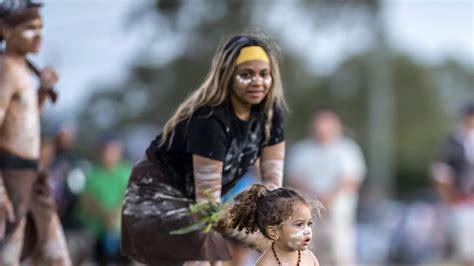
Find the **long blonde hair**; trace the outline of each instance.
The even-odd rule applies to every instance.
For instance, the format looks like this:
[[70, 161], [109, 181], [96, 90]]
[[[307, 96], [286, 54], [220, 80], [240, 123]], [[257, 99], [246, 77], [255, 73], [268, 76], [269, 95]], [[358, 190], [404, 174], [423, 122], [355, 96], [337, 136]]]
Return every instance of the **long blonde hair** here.
[[206, 78], [199, 88], [195, 91], [180, 105], [172, 116], [166, 123], [163, 129], [160, 145], [164, 145], [168, 139], [172, 139], [169, 144], [170, 147], [174, 135], [174, 131], [176, 127], [180, 122], [191, 118], [194, 112], [199, 108], [204, 106], [215, 107], [222, 104], [230, 95], [230, 89], [232, 80], [232, 76], [236, 68], [235, 61], [239, 54], [241, 49], [248, 46], [258, 45], [264, 49], [269, 56], [271, 73], [273, 81], [271, 88], [261, 104], [266, 115], [265, 127], [264, 131], [265, 135], [265, 142], [269, 140], [272, 122], [274, 106], [281, 110], [286, 110], [287, 106], [284, 97], [278, 62], [280, 55], [280, 50], [278, 46], [266, 36], [260, 33], [248, 33], [246, 34], [240, 34], [229, 38], [217, 51], [212, 61], [211, 69]]

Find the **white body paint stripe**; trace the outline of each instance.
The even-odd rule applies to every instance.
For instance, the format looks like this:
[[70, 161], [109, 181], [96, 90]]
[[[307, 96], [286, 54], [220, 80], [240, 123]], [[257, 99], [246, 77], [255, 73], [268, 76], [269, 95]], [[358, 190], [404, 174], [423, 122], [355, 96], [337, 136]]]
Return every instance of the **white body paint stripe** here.
[[272, 183], [274, 186], [281, 187], [282, 185], [283, 178], [284, 162], [283, 160], [264, 160], [261, 165], [262, 179], [264, 183]]

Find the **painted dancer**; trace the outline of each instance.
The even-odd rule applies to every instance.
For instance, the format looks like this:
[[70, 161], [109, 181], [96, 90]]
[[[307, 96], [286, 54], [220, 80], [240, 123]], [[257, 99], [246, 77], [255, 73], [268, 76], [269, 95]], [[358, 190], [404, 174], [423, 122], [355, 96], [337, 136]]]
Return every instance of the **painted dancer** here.
[[[122, 252], [128, 256], [143, 263], [166, 265], [207, 265], [231, 259], [231, 255], [222, 235], [213, 230], [208, 234], [197, 231], [184, 235], [170, 235], [170, 231], [178, 229], [193, 223], [197, 219], [187, 214], [189, 204], [202, 201], [221, 202], [221, 196], [231, 189], [242, 176], [259, 161], [262, 182], [271, 188], [281, 187], [282, 181], [284, 153], [285, 148], [282, 115], [285, 105], [277, 58], [278, 48], [265, 37], [257, 34], [244, 34], [234, 36], [227, 40], [214, 57], [211, 69], [204, 83], [188, 98], [179, 107], [165, 125], [164, 130], [149, 146], [143, 159], [135, 165], [131, 175], [122, 211]], [[254, 241], [245, 236], [238, 236], [249, 243]]]
[[[42, 22], [39, 11], [40, 4], [27, 1], [3, 1], [0, 6], [1, 22], [1, 35], [5, 42], [5, 49], [0, 58], [0, 237], [0, 265], [18, 265], [21, 260], [28, 257], [33, 264], [44, 265], [70, 265], [69, 257], [62, 229], [56, 214], [45, 176], [39, 174], [40, 138], [40, 112], [54, 85], [58, 81], [58, 76], [52, 68], [48, 67], [40, 71], [33, 69], [26, 59], [26, 55], [30, 53], [37, 53], [40, 47]], [[40, 86], [39, 90], [35, 87], [33, 75], [38, 74]]]
[[311, 203], [296, 192], [290, 189], [282, 188], [271, 190], [262, 185], [254, 185], [248, 190], [243, 192], [236, 196], [229, 211], [229, 220], [228, 227], [240, 230], [244, 229], [248, 233], [252, 233], [258, 230], [266, 237], [272, 241], [271, 248], [265, 251], [256, 263], [257, 266], [262, 265], [319, 265], [318, 261], [314, 254], [308, 249], [312, 239], [312, 231], [313, 217], [321, 211], [321, 205], [317, 202]]

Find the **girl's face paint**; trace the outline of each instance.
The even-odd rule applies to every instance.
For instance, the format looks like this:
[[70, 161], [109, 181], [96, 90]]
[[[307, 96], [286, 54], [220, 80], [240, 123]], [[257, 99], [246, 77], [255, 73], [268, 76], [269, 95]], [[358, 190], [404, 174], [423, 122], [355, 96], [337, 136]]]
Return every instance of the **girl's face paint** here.
[[298, 250], [302, 251], [307, 249], [311, 241], [312, 237], [312, 217], [310, 208], [306, 204], [301, 202], [298, 202], [294, 205], [292, 215], [283, 224], [279, 229], [279, 239], [275, 243], [279, 248], [281, 250], [290, 252], [293, 251]]

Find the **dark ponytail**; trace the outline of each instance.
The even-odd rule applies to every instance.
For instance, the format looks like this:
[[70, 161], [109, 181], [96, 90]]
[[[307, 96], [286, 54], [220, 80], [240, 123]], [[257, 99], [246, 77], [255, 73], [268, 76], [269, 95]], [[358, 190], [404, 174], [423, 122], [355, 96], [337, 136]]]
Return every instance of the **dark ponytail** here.
[[246, 233], [254, 233], [259, 229], [256, 216], [258, 209], [258, 204], [261, 199], [267, 194], [269, 190], [266, 186], [259, 184], [254, 185], [248, 190], [242, 192], [235, 197], [233, 205], [230, 210], [231, 219], [230, 228], [236, 228], [240, 231], [245, 228]]

